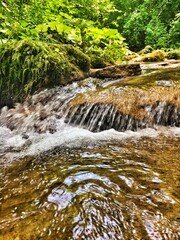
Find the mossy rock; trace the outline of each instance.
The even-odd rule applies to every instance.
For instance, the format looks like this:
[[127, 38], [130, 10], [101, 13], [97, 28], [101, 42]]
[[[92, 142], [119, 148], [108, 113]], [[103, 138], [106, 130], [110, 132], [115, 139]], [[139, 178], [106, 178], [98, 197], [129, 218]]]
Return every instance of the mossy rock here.
[[91, 68], [96, 68], [94, 69], [103, 68], [114, 64], [115, 62], [110, 56], [106, 56], [108, 55], [104, 52], [104, 54], [101, 50], [97, 49], [92, 51], [91, 52], [90, 50], [89, 55], [91, 59]]
[[151, 53], [155, 50], [149, 45], [145, 46], [146, 47], [137, 53], [141, 55]]
[[111, 66], [106, 67], [101, 69], [93, 69], [90, 71], [90, 75], [91, 77], [104, 79], [108, 78], [112, 79], [115, 78], [115, 79], [124, 77], [137, 75], [141, 74], [141, 68], [139, 63], [132, 63], [130, 64], [118, 64]]
[[106, 67], [110, 65], [110, 64], [106, 62], [101, 58], [97, 57], [94, 55], [95, 56], [91, 56], [91, 67], [97, 69]]
[[10, 41], [4, 44], [0, 44], [0, 108], [4, 105], [12, 105], [16, 101], [22, 101], [27, 95], [44, 88], [48, 88], [60, 85], [65, 85], [70, 83], [75, 80], [79, 80], [85, 77], [90, 68], [90, 61], [88, 57], [78, 49], [72, 46], [46, 43], [38, 41], [26, 40], [20, 41]]
[[135, 59], [135, 61], [142, 62], [157, 62], [164, 61], [165, 59], [165, 53], [163, 51], [157, 50], [155, 51], [154, 51], [150, 53], [145, 54]]
[[88, 72], [90, 68], [90, 59], [80, 50], [74, 47], [71, 46], [73, 45], [64, 45], [65, 48], [70, 62], [77, 66], [83, 71]]
[[180, 50], [174, 50], [167, 52], [166, 56], [168, 59], [172, 59], [179, 60], [180, 58]]

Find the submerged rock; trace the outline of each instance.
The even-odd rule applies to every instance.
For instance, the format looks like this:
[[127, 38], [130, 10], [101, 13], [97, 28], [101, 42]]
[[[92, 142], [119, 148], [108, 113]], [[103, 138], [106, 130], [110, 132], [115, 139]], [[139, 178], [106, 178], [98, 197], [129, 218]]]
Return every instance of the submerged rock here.
[[156, 81], [156, 85], [160, 86], [164, 86], [168, 87], [172, 86], [172, 82], [164, 80], [159, 80], [161, 81]]
[[[162, 72], [154, 72], [154, 74], [147, 74], [143, 76], [130, 77], [119, 81], [116, 81], [104, 89], [97, 90], [93, 92], [89, 92], [85, 94], [78, 94], [69, 104], [69, 111], [66, 117], [66, 122], [71, 124], [78, 125], [85, 127], [92, 131], [100, 131], [112, 128], [119, 131], [131, 130], [135, 131], [139, 128], [149, 127], [153, 127], [156, 125], [180, 127], [180, 106], [178, 78], [180, 72], [176, 69], [167, 69]], [[165, 81], [160, 79], [165, 75], [168, 79], [172, 79], [172, 74], [175, 81]], [[173, 75], [175, 71], [176, 75]]]

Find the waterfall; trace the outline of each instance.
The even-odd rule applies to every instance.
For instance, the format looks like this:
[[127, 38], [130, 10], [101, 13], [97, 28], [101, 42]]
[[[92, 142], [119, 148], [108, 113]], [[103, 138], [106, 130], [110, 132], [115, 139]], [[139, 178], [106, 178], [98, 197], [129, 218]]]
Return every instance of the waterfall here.
[[66, 114], [65, 121], [66, 123], [71, 124], [78, 125], [82, 127], [87, 127], [90, 131], [95, 132], [106, 130], [113, 128], [118, 131], [132, 130], [135, 131], [139, 128], [143, 128], [146, 127], [146, 123], [144, 121], [136, 119], [135, 117], [128, 115], [126, 115], [120, 112], [111, 104], [83, 104], [74, 108], [70, 108], [67, 115]]
[[148, 107], [146, 110], [151, 117], [151, 118], [155, 124], [166, 126], [174, 126], [179, 127], [180, 125], [180, 108], [179, 108], [176, 106], [167, 102], [158, 102]]
[[[53, 133], [60, 130], [59, 125], [64, 123], [85, 128], [93, 132], [100, 132], [104, 130], [113, 129], [122, 132], [128, 130], [136, 131], [143, 128], [152, 127], [156, 125], [180, 127], [180, 110], [177, 99], [177, 105], [167, 101], [155, 101], [154, 103], [148, 104], [148, 100], [143, 106], [140, 106], [144, 112], [144, 116], [138, 117], [138, 107], [136, 111], [128, 111], [125, 114], [125, 106], [122, 110], [111, 103], [106, 102], [106, 96], [103, 96], [103, 101], [93, 103], [93, 99], [79, 104], [70, 104], [72, 99], [78, 95], [76, 94], [84, 94], [88, 91], [96, 91], [99, 85], [103, 88], [104, 81], [96, 78], [86, 78], [83, 82], [75, 83], [62, 87], [58, 87], [42, 91], [30, 97], [23, 103], [16, 104], [14, 108], [9, 109], [6, 107], [2, 108], [0, 114], [0, 127], [6, 127], [13, 131], [17, 130], [21, 132], [34, 132], [43, 133], [48, 132]], [[122, 86], [120, 93], [125, 91]], [[132, 101], [130, 101], [130, 105], [135, 103]], [[117, 95], [117, 99], [119, 97], [122, 95]], [[127, 107], [131, 109], [131, 105]]]
[[15, 108], [8, 110], [6, 107], [1, 110], [0, 119], [0, 126], [5, 126], [12, 130], [19, 130], [22, 132], [31, 132], [31, 131], [40, 133], [48, 131], [51, 133], [57, 132], [59, 121], [64, 121], [66, 124], [83, 127], [93, 132], [98, 132], [112, 128], [121, 132], [128, 130], [136, 131], [148, 127], [154, 127], [154, 125], [171, 126], [180, 127], [180, 110], [177, 106], [167, 102], [157, 102], [151, 105], [147, 105], [143, 107], [147, 115], [143, 119], [139, 119], [135, 116], [130, 114], [126, 114], [120, 111], [112, 104], [94, 103], [86, 103], [71, 107], [68, 107], [68, 103], [70, 102], [74, 95], [69, 93], [69, 90], [65, 93], [57, 90], [45, 91], [34, 96], [23, 104], [17, 104]]
[[65, 118], [66, 123], [88, 128], [90, 131], [97, 132], [113, 128], [118, 131], [124, 131], [129, 130], [136, 131], [143, 128], [148, 127], [153, 127], [154, 125], [173, 126], [180, 127], [180, 109], [176, 106], [172, 104], [165, 102], [158, 102], [152, 105], [145, 106], [145, 111], [147, 112], [147, 116], [143, 119], [139, 119], [129, 114], [125, 114], [117, 110], [116, 107], [111, 104], [93, 103], [89, 104], [82, 104], [75, 107], [71, 107], [68, 112]]

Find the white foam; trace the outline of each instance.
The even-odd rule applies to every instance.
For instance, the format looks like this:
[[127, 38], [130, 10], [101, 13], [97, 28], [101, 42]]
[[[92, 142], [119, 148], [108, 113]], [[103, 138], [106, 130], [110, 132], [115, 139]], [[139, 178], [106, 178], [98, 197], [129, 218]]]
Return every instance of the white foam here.
[[180, 128], [173, 127], [169, 128], [165, 127], [159, 128], [156, 130], [151, 128], [147, 128], [134, 132], [129, 130], [124, 132], [118, 132], [113, 129], [107, 130], [100, 132], [94, 133], [82, 128], [70, 126], [60, 121], [58, 131], [52, 134], [48, 132], [40, 134], [38, 133], [29, 133], [29, 139], [24, 139], [20, 133], [14, 132], [6, 128], [0, 128], [0, 149], [2, 154], [3, 150], [6, 154], [3, 156], [11, 162], [14, 158], [18, 158], [26, 156], [35, 156], [41, 153], [45, 152], [50, 151], [57, 147], [68, 148], [75, 148], [95, 144], [102, 144], [108, 142], [119, 142], [131, 140], [137, 140], [143, 137], [156, 138], [159, 134], [163, 134], [167, 136], [174, 137], [180, 137]]
[[17, 151], [22, 149], [26, 141], [26, 139], [23, 139], [23, 137], [21, 135], [11, 131], [11, 130], [5, 127], [0, 127], [0, 152], [3, 152], [9, 150]]
[[127, 139], [133, 138], [136, 139], [142, 137], [142, 136], [155, 137], [159, 134], [158, 133], [157, 131], [153, 129], [145, 129], [135, 132], [132, 131], [118, 132], [113, 129], [107, 130], [102, 132], [94, 133], [89, 131], [89, 130], [76, 127], [66, 126], [65, 125], [63, 130], [57, 132], [53, 134], [48, 133], [42, 134], [34, 134], [34, 135], [30, 137], [30, 139], [32, 143], [29, 147], [25, 152], [26, 155], [36, 155], [43, 152], [54, 149], [56, 147], [66, 147], [70, 148], [81, 147], [82, 145], [99, 143], [107, 141], [115, 141], [113, 140], [121, 141]]

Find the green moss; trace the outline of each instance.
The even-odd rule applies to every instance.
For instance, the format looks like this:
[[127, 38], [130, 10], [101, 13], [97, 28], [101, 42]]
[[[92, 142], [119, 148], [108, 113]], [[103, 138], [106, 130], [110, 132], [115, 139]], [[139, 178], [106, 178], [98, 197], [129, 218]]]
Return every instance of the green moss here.
[[114, 64], [114, 62], [110, 63], [103, 60], [105, 59], [101, 58], [100, 58], [94, 55], [92, 55], [91, 58], [91, 64], [92, 68], [93, 68], [97, 69], [106, 67], [112, 64]]
[[165, 57], [165, 53], [163, 51], [157, 50], [155, 51], [154, 51], [150, 53], [145, 54], [141, 56], [138, 58], [137, 59], [138, 61], [143, 62], [157, 62], [164, 61]]
[[180, 58], [180, 50], [171, 50], [173, 51], [169, 51], [166, 56], [168, 59], [174, 59], [179, 60]]
[[64, 45], [65, 48], [67, 52], [68, 57], [70, 61], [71, 62], [76, 65], [83, 71], [89, 71], [90, 67], [90, 60], [88, 56], [83, 53], [83, 52], [76, 48], [71, 46], [72, 45]]
[[102, 68], [106, 67], [115, 63], [115, 62], [110, 55], [105, 52], [107, 51], [103, 51], [100, 49], [94, 49], [89, 52], [89, 55], [91, 59], [91, 67], [94, 68]]
[[148, 44], [145, 48], [138, 52], [138, 54], [142, 55], [143, 54], [147, 54], [152, 52], [155, 50], [149, 45]]
[[25, 40], [20, 41], [10, 41], [4, 44], [0, 44], [0, 106], [12, 104], [14, 102], [23, 100], [27, 95], [32, 93], [37, 90], [48, 87], [52, 87], [58, 85], [64, 85], [69, 83], [82, 77], [83, 72], [88, 72], [90, 67], [90, 62], [87, 56], [77, 49], [71, 46], [62, 45], [45, 43], [39, 41]]

